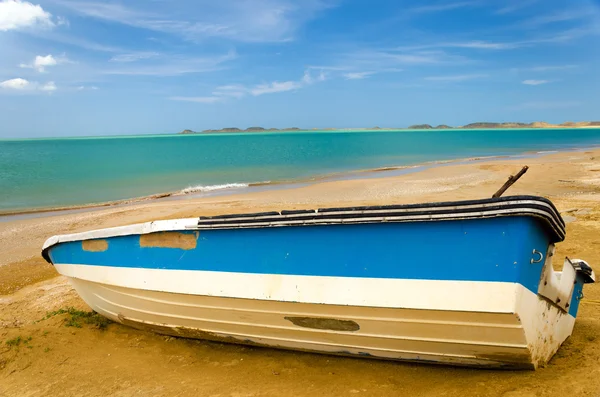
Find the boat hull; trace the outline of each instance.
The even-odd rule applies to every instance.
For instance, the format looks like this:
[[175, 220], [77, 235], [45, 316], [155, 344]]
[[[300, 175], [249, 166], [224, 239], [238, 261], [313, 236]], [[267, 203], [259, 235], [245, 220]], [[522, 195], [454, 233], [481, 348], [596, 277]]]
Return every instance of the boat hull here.
[[316, 352], [397, 360], [499, 368], [534, 368], [547, 362], [572, 332], [584, 282], [593, 281], [593, 273], [586, 263], [566, 261], [563, 273], [552, 270], [554, 243], [564, 239], [564, 224], [552, 205], [540, 199], [520, 199], [405, 207], [342, 209], [164, 221], [55, 237], [47, 240], [42, 254], [67, 278], [92, 309], [118, 322], [141, 329], [178, 336]]
[[[518, 284], [494, 283], [477, 288], [473, 283], [461, 283], [448, 286], [444, 282], [396, 283], [397, 288], [432, 291], [447, 287], [454, 289], [463, 303], [444, 310], [313, 304], [264, 300], [202, 296], [126, 288], [70, 277], [72, 284], [87, 304], [99, 313], [117, 322], [143, 330], [175, 336], [316, 352], [396, 360], [496, 368], [532, 369], [548, 360], [571, 333], [575, 319], [544, 301]], [[498, 302], [496, 312], [482, 311], [467, 302], [483, 301], [490, 292], [496, 294], [502, 302]], [[435, 293], [421, 293], [423, 300], [436, 301]], [[79, 272], [79, 277], [84, 277], [84, 270]], [[432, 302], [431, 307], [439, 306]]]

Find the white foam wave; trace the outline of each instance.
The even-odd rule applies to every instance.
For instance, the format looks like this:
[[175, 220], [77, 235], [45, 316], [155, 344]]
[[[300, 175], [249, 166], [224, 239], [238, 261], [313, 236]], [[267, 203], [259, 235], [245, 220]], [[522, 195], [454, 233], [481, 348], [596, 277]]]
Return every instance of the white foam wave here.
[[231, 183], [227, 184], [211, 185], [206, 185], [190, 186], [186, 188], [181, 190], [181, 193], [186, 194], [194, 193], [199, 192], [208, 192], [218, 190], [241, 188], [248, 187], [250, 185], [243, 183]]

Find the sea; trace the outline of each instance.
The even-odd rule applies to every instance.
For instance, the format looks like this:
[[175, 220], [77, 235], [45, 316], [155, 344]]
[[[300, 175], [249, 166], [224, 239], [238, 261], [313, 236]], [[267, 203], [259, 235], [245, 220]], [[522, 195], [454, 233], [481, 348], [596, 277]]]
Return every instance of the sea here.
[[191, 135], [144, 135], [136, 136], [0, 140], [0, 213], [85, 205], [149, 196], [161, 193], [198, 194], [234, 189], [238, 191], [250, 186], [312, 181], [330, 176], [389, 167], [404, 167], [477, 157], [512, 156], [542, 152], [591, 148], [600, 145], [600, 129], [566, 129], [423, 130], [329, 131], [197, 134]]

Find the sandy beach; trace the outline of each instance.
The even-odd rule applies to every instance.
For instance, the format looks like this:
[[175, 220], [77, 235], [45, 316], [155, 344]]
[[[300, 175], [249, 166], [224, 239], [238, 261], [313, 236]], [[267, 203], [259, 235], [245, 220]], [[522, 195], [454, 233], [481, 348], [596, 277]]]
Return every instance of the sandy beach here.
[[406, 396], [480, 396], [533, 397], [565, 395], [576, 396], [600, 396], [600, 284], [588, 285], [573, 333], [549, 364], [539, 370], [522, 372], [481, 370], [347, 358], [172, 338], [136, 330], [114, 323], [103, 329], [82, 322], [81, 328], [64, 326], [67, 314], [46, 315], [71, 306], [81, 310], [90, 310], [69, 285], [40, 255], [42, 244], [49, 236], [161, 219], [285, 209], [302, 209], [332, 206], [427, 202], [490, 197], [508, 178], [526, 164], [530, 169], [505, 195], [527, 194], [544, 196], [552, 200], [567, 223], [567, 239], [557, 246], [557, 255], [585, 259], [600, 274], [600, 148], [587, 151], [553, 153], [533, 158], [473, 161], [428, 168], [406, 175], [320, 182], [300, 187], [214, 197], [148, 201], [123, 206], [102, 208], [73, 213], [60, 213], [0, 222], [0, 396], [79, 395], [83, 396], [182, 395], [207, 396], [319, 396], [323, 395]]

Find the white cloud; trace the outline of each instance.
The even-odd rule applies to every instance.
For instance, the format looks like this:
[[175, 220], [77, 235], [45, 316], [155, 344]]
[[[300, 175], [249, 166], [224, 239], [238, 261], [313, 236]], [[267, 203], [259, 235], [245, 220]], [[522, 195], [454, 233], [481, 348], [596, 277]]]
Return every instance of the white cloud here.
[[134, 62], [140, 60], [148, 59], [158, 57], [160, 53], [154, 52], [136, 52], [130, 53], [121, 54], [113, 56], [110, 60], [112, 62]]
[[51, 19], [52, 15], [44, 10], [40, 5], [35, 5], [26, 1], [16, 0], [4, 0], [0, 2], [0, 31], [4, 31], [15, 30], [37, 26], [44, 27], [52, 27], [54, 24]]
[[39, 55], [35, 57], [34, 61], [28, 64], [23, 63], [19, 65], [22, 68], [32, 68], [36, 70], [41, 73], [45, 72], [45, 68], [50, 66], [54, 66], [67, 60], [63, 58], [58, 59], [54, 58], [51, 54], [44, 56]]
[[43, 84], [33, 81], [29, 81], [25, 79], [21, 78], [15, 78], [1, 82], [0, 83], [0, 88], [2, 89], [20, 91], [42, 91], [51, 92], [57, 90], [56, 84], [52, 81]]
[[527, 85], [540, 85], [545, 84], [550, 82], [547, 80], [539, 80], [529, 79], [527, 80], [522, 81], [522, 84]]
[[52, 81], [49, 82], [39, 87], [41, 88], [38, 88], [42, 91], [47, 91], [51, 92], [56, 90], [57, 88], [56, 84]]
[[352, 72], [346, 73], [343, 75], [346, 79], [350, 80], [359, 79], [363, 79], [375, 74], [375, 72], [369, 71], [365, 72]]
[[465, 74], [463, 75], [456, 75], [436, 76], [426, 77], [423, 79], [430, 81], [438, 81], [457, 82], [469, 80], [474, 79], [483, 78], [489, 76], [486, 74]]
[[21, 90], [26, 89], [30, 86], [30, 82], [27, 80], [20, 78], [15, 78], [13, 79], [12, 79], [0, 82], [0, 88], [7, 89]]
[[213, 96], [195, 97], [191, 97], [176, 96], [168, 98], [171, 100], [180, 101], [184, 101], [202, 103], [214, 103], [222, 101], [225, 98], [218, 96]]

